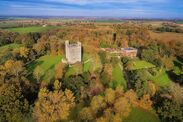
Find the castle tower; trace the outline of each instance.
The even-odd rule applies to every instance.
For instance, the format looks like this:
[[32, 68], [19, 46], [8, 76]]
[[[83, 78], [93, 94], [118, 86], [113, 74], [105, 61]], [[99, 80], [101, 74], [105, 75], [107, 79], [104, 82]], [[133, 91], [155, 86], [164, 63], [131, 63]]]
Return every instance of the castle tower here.
[[69, 64], [73, 64], [77, 62], [81, 62], [81, 51], [82, 53], [81, 43], [80, 42], [70, 43], [68, 42], [70, 41], [65, 41], [65, 48], [66, 58]]

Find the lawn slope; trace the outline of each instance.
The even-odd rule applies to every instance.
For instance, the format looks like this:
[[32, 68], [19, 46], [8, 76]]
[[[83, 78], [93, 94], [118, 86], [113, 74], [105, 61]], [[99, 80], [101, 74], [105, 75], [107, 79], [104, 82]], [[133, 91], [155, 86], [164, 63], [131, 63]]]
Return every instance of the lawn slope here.
[[145, 109], [137, 108], [133, 108], [130, 114], [124, 121], [125, 122], [160, 122], [159, 118], [156, 116], [157, 115], [149, 111], [143, 110]]
[[[33, 75], [32, 74], [34, 70], [37, 66], [40, 66], [44, 72], [44, 74], [42, 78], [42, 80], [48, 83], [54, 76], [55, 72], [55, 65], [59, 63], [60, 61], [61, 63], [62, 56], [54, 56], [50, 55], [47, 55], [43, 56], [38, 59], [34, 61], [29, 64], [28, 65], [27, 67], [29, 74]], [[32, 77], [33, 79], [33, 76]]]

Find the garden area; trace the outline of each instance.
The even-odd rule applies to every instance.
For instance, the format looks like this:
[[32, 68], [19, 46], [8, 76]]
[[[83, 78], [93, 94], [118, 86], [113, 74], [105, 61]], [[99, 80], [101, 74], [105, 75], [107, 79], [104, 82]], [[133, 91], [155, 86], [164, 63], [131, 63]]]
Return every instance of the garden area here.
[[127, 69], [130, 70], [134, 70], [145, 69], [152, 68], [156, 67], [156, 66], [146, 61], [142, 60], [131, 60], [133, 61], [129, 61], [127, 64]]

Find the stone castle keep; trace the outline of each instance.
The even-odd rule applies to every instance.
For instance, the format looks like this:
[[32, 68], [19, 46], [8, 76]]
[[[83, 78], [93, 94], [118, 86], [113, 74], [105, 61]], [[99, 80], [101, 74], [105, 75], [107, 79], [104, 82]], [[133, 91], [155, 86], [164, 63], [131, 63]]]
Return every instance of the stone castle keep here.
[[65, 49], [67, 62], [70, 64], [73, 64], [77, 62], [81, 62], [82, 48], [81, 43], [79, 42], [71, 43], [68, 41], [66, 41], [65, 44]]

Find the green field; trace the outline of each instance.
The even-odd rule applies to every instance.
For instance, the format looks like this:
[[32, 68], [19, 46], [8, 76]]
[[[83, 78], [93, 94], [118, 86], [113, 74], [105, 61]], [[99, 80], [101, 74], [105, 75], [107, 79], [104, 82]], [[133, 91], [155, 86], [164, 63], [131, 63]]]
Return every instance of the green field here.
[[14, 32], [23, 33], [36, 32], [43, 32], [48, 31], [53, 29], [57, 29], [59, 27], [55, 26], [48, 26], [44, 27], [40, 26], [31, 26], [33, 27], [28, 27], [22, 28], [24, 27], [18, 28], [8, 28], [7, 30]]
[[2, 46], [0, 47], [0, 51], [2, 51], [6, 49], [10, 49], [11, 50], [17, 48], [18, 48], [22, 45], [19, 44], [13, 43], [12, 44], [8, 44], [4, 46]]
[[152, 77], [151, 80], [154, 81], [155, 84], [159, 86], [166, 86], [170, 85], [171, 81], [172, 82], [167, 73], [165, 70], [160, 70], [157, 75]]
[[125, 89], [127, 86], [127, 81], [125, 80], [122, 67], [120, 63], [119, 63], [114, 66], [116, 67], [113, 67], [112, 76], [112, 82], [111, 87], [115, 88], [120, 85], [124, 86]]
[[183, 21], [176, 21], [177, 24], [183, 24]]
[[130, 61], [126, 64], [128, 65], [132, 65], [127, 69], [130, 70], [135, 70], [144, 69], [153, 68], [156, 66], [148, 62], [141, 60], [132, 60], [134, 61]]
[[133, 108], [130, 114], [124, 121], [125, 122], [160, 122], [159, 118], [153, 113], [149, 111], [143, 110], [145, 109], [137, 108]]
[[56, 63], [57, 65], [60, 61], [61, 63], [62, 56], [57, 56], [45, 55], [47, 56], [43, 56], [29, 64], [28, 63], [27, 69], [30, 74], [32, 74], [34, 70], [37, 66], [40, 66], [44, 72], [44, 76], [43, 74], [42, 80], [43, 80], [48, 83], [53, 78], [55, 73], [55, 68], [54, 70]]
[[4, 29], [5, 28], [9, 28], [16, 27], [20, 26], [16, 23], [6, 23], [0, 22], [0, 28]]

